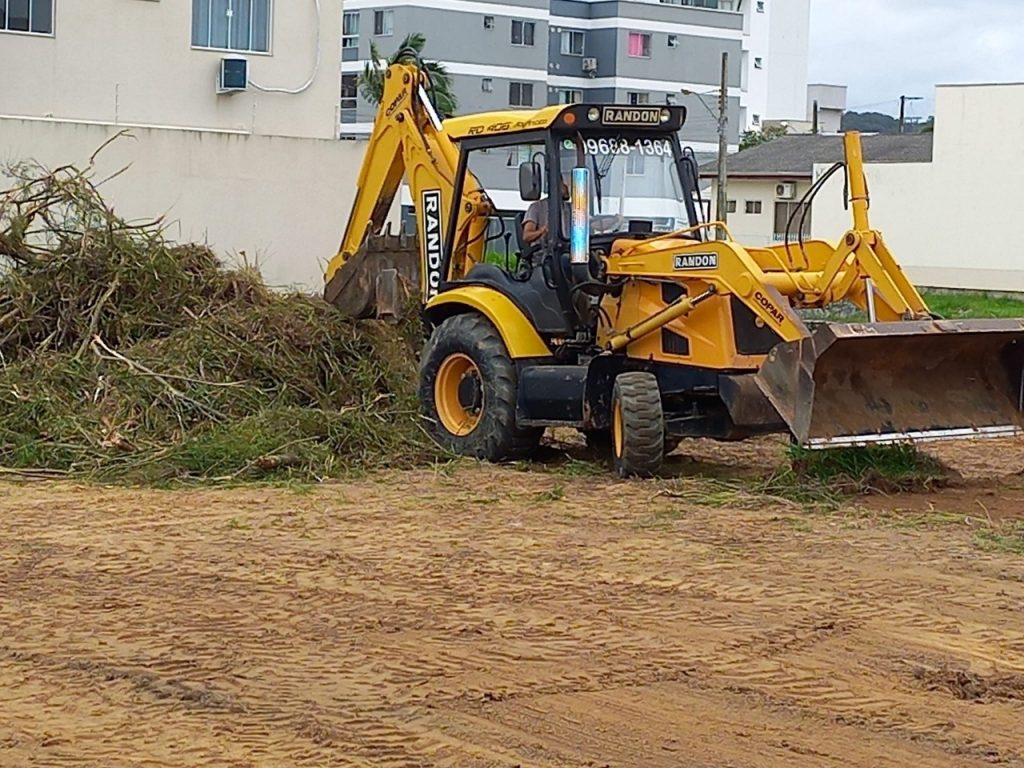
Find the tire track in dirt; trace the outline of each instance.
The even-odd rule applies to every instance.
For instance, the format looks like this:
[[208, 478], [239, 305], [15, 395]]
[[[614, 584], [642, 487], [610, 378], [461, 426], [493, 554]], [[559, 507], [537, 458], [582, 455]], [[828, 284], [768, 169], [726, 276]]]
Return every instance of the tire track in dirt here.
[[[482, 467], [456, 474], [409, 473], [301, 494], [256, 490], [157, 493], [46, 486], [4, 489], [0, 509], [0, 765], [135, 764], [148, 765], [714, 765], [1024, 764], [1019, 726], [1024, 705], [1004, 691], [1024, 666], [1024, 627], [1012, 606], [1024, 598], [1024, 567], [1012, 557], [976, 554], [964, 533], [946, 530], [904, 532], [822, 518], [795, 532], [780, 511], [745, 512], [696, 508], [657, 497], [658, 484], [569, 479]], [[960, 682], [990, 692], [972, 700], [955, 694]], [[561, 501], [548, 493], [556, 483], [565, 489]]]

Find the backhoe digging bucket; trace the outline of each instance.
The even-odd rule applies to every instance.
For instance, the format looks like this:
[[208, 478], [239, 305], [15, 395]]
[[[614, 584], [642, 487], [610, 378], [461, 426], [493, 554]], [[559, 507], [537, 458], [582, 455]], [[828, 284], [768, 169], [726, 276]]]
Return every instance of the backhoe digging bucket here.
[[1024, 320], [981, 320], [973, 321], [914, 321], [868, 324], [823, 324], [804, 340], [777, 345], [757, 375], [756, 382], [802, 445], [813, 447], [1005, 436], [1021, 432], [1024, 401]]
[[389, 228], [383, 235], [370, 234], [357, 253], [348, 259], [326, 284], [324, 298], [345, 314], [356, 319], [383, 317], [396, 317], [400, 315], [404, 295], [417, 295], [420, 290], [420, 259], [416, 236], [403, 233], [392, 235]]

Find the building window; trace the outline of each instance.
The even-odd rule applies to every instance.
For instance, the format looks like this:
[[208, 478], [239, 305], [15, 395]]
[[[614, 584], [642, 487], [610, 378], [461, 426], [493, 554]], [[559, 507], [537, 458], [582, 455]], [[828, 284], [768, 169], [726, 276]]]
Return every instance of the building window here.
[[360, 13], [356, 11], [354, 12], [345, 12], [343, 15], [343, 25], [342, 48], [358, 48], [359, 25]]
[[270, 52], [271, 0], [193, 0], [192, 45], [196, 47], [243, 51]]
[[765, 4], [764, 0], [757, 0], [756, 5], [756, 11], [759, 13], [765, 13]]
[[374, 36], [391, 36], [394, 32], [394, 11], [390, 9], [386, 10], [378, 10], [374, 11]]
[[754, 62], [754, 69], [763, 69], [763, 57], [755, 57]]
[[[800, 221], [803, 211], [800, 203], [792, 202], [776, 202], [775, 207], [774, 239], [781, 242], [786, 239], [787, 225], [792, 215], [792, 223], [789, 234], [790, 238], [796, 238], [801, 234]], [[811, 219], [812, 211], [807, 205], [807, 214], [804, 220], [802, 234], [805, 238], [811, 235]]]
[[533, 106], [533, 84], [522, 82], [510, 82], [509, 87], [509, 104], [512, 106]]
[[493, 92], [493, 78], [482, 78], [481, 83], [481, 90], [484, 92], [489, 93]]
[[752, 122], [754, 126], [760, 126], [761, 122], [761, 116], [758, 114], [753, 114], [752, 117]]
[[358, 76], [355, 74], [343, 74], [341, 86], [341, 111], [342, 122], [347, 123], [356, 122], [356, 112], [358, 104]]
[[558, 92], [560, 104], [573, 104], [582, 103], [583, 99], [583, 93], [581, 90], [569, 89], [562, 89]]
[[561, 52], [563, 55], [584, 56], [584, 49], [585, 37], [584, 32], [576, 30], [564, 30], [561, 34]]
[[494, 29], [495, 25], [495, 17], [490, 15], [485, 15], [483, 18], [483, 25], [484, 29]]
[[645, 105], [650, 103], [650, 94], [647, 92], [628, 92], [628, 101], [630, 105]]
[[751, 215], [758, 215], [762, 213], [762, 201], [748, 201], [745, 202], [745, 213]]
[[0, 30], [19, 32], [27, 32], [41, 34], [53, 34], [53, 0], [0, 0]]
[[678, 36], [674, 34], [668, 34], [668, 48], [678, 48]]
[[737, 202], [734, 200], [727, 200], [726, 207], [726, 212], [730, 214], [736, 213], [737, 209]]
[[529, 21], [513, 20], [511, 27], [511, 42], [513, 45], [526, 46], [533, 46], [535, 39], [535, 22]]
[[649, 33], [635, 32], [628, 33], [628, 55], [631, 57], [650, 58], [651, 52], [650, 43], [651, 45], [651, 36]]

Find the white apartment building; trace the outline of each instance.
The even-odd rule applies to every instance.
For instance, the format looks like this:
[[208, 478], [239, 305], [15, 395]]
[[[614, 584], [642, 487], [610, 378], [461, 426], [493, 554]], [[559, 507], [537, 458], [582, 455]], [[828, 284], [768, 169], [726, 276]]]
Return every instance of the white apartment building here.
[[[310, 0], [74, 0], [9, 0], [0, 3], [0, 70], [6, 74], [0, 93], [0, 114], [124, 124], [226, 130], [263, 135], [328, 138], [336, 137], [341, 0]], [[222, 59], [244, 59], [248, 64], [248, 85], [243, 91], [219, 92], [218, 75]]]
[[[124, 129], [132, 135], [114, 141], [99, 157], [98, 179], [129, 164], [130, 168], [103, 188], [120, 213], [134, 219], [165, 216], [174, 239], [207, 241], [228, 259], [238, 254], [259, 262], [269, 282], [318, 289], [322, 284], [322, 265], [335, 254], [354, 193], [364, 142], [338, 142], [342, 0], [0, 0], [0, 70], [4, 73], [0, 96], [0, 162], [32, 158], [51, 166], [67, 163], [84, 164], [96, 148]], [[226, 61], [228, 81], [219, 77]]]

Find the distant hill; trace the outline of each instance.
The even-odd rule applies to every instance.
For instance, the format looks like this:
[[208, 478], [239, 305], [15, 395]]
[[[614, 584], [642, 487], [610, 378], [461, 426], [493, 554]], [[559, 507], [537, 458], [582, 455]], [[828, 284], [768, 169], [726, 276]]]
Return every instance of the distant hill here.
[[[899, 134], [899, 122], [897, 118], [887, 114], [875, 112], [857, 112], [851, 111], [843, 114], [841, 130], [845, 131], [854, 130], [866, 133]], [[930, 131], [934, 125], [934, 119], [932, 118], [924, 122], [913, 124], [907, 123], [906, 133], [918, 133]]]
[[887, 114], [875, 112], [845, 112], [842, 119], [842, 131], [854, 130], [864, 132], [891, 134], [898, 133], [899, 123], [897, 119]]

